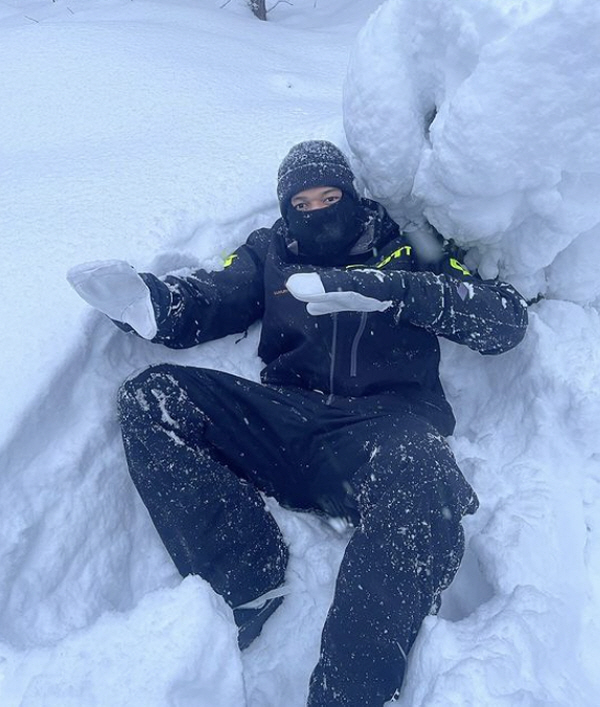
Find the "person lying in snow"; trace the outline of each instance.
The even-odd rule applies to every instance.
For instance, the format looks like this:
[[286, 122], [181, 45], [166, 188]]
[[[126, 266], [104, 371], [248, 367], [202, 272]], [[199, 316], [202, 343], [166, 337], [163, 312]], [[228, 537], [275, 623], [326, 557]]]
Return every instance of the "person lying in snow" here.
[[168, 364], [152, 366], [123, 384], [118, 405], [130, 474], [180, 574], [197, 574], [206, 579], [233, 609], [241, 648], [248, 646], [283, 600], [288, 551], [277, 524], [265, 506], [262, 494], [274, 497], [283, 507], [346, 519], [354, 528], [341, 565], [334, 598], [323, 629], [320, 656], [310, 681], [307, 707], [379, 707], [400, 690], [409, 653], [424, 618], [439, 608], [440, 594], [454, 578], [464, 550], [461, 517], [478, 509], [477, 496], [462, 475], [444, 438], [453, 433], [455, 421], [439, 380], [439, 335], [486, 354], [500, 354], [520, 343], [528, 321], [525, 301], [508, 283], [482, 280], [441, 249], [435, 260], [420, 251], [418, 235], [409, 241], [379, 203], [358, 197], [349, 164], [340, 149], [325, 141], [307, 141], [294, 146], [279, 167], [277, 192], [282, 216], [272, 227], [255, 230], [216, 273], [198, 270], [186, 277], [142, 275], [121, 260], [87, 264], [70, 270], [69, 280], [82, 297], [126, 328], [167, 347], [185, 348], [247, 329], [255, 321], [263, 319], [258, 352], [264, 363], [260, 384], [219, 371]]

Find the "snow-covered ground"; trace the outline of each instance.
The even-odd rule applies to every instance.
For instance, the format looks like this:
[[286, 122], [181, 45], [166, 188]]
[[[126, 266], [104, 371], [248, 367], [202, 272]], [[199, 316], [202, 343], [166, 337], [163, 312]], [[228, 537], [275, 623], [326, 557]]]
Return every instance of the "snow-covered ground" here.
[[291, 543], [290, 594], [256, 643], [240, 657], [229, 609], [198, 577], [180, 581], [128, 479], [115, 421], [114, 396], [123, 378], [149, 363], [168, 360], [215, 367], [256, 379], [261, 364], [255, 353], [258, 330], [179, 353], [124, 335], [78, 300], [63, 278], [68, 267], [84, 260], [119, 258], [158, 273], [199, 264], [212, 268], [255, 227], [276, 219], [275, 174], [281, 158], [297, 140], [321, 136], [346, 147], [344, 127], [362, 180], [401, 219], [425, 214], [442, 232], [470, 248], [470, 260], [489, 276], [498, 273], [517, 284], [527, 297], [545, 296], [530, 308], [531, 326], [524, 344], [504, 356], [487, 359], [455, 345], [444, 345], [443, 379], [459, 421], [452, 447], [483, 502], [479, 514], [467, 520], [468, 549], [462, 569], [446, 595], [441, 616], [428, 618], [411, 656], [401, 707], [596, 707], [600, 698], [600, 434], [600, 278], [596, 272], [600, 258], [600, 7], [595, 0], [387, 0], [354, 41], [378, 0], [302, 0], [276, 5], [265, 24], [251, 16], [239, 0], [102, 0], [3, 0], [0, 4], [0, 312], [3, 330], [0, 387], [0, 706], [11, 707], [301, 707], [346, 537], [313, 518], [273, 509]]

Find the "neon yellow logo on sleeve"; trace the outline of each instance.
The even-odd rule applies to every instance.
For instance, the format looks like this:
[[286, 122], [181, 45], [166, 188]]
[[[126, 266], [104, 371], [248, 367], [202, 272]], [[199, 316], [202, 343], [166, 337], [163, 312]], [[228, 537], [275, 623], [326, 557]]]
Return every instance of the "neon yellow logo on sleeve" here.
[[401, 257], [404, 255], [409, 256], [412, 251], [412, 247], [408, 245], [405, 245], [395, 251], [378, 263], [376, 264], [376, 268], [380, 269], [384, 267], [394, 259]]
[[471, 272], [466, 268], [457, 260], [454, 258], [450, 258], [449, 260], [451, 267], [459, 271], [463, 274], [467, 276], [471, 276]]
[[238, 256], [236, 253], [230, 255], [225, 259], [224, 264], [224, 268], [229, 267]]

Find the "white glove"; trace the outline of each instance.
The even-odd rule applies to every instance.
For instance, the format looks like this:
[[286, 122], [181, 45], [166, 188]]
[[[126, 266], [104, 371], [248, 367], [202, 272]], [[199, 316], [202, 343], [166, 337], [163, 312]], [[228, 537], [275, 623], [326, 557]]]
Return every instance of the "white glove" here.
[[153, 339], [157, 332], [157, 325], [149, 289], [135, 269], [125, 261], [115, 260], [107, 261], [95, 261], [81, 264], [70, 269], [67, 274], [67, 280], [79, 295], [89, 304], [114, 320], [128, 324], [144, 339]]
[[307, 303], [307, 310], [309, 314], [317, 316], [345, 311], [355, 311], [360, 312], [383, 311], [387, 309], [392, 305], [392, 301], [383, 301], [368, 297], [354, 291], [326, 292], [320, 276], [316, 273], [299, 273], [291, 276], [286, 282], [286, 289], [297, 299]]

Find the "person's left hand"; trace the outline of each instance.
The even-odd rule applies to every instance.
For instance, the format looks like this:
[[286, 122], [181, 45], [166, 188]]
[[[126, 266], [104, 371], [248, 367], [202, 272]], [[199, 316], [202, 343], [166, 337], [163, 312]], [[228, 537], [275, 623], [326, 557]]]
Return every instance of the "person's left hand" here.
[[327, 292], [318, 273], [298, 273], [290, 276], [286, 282], [286, 289], [297, 299], [307, 303], [307, 310], [309, 314], [317, 316], [345, 311], [367, 312], [387, 310], [391, 305], [392, 301], [383, 301], [352, 291], [337, 291]]

